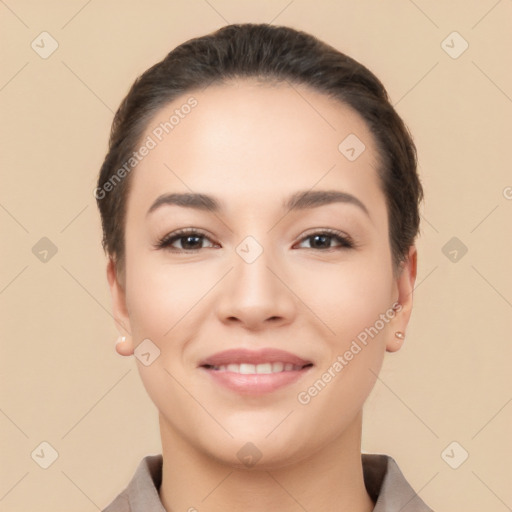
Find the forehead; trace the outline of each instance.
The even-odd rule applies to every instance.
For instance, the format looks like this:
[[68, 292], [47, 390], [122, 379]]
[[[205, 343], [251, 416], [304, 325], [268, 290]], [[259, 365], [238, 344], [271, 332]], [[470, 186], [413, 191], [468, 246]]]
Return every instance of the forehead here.
[[376, 172], [378, 160], [373, 137], [361, 116], [346, 105], [308, 87], [285, 83], [274, 84], [258, 83], [253, 80], [240, 80], [186, 93], [161, 109], [148, 124], [141, 142], [152, 146], [133, 171], [128, 210], [146, 211], [157, 196], [167, 192], [197, 192], [212, 195], [234, 206], [248, 205], [253, 203], [281, 206], [284, 198], [299, 190], [317, 188], [342, 190], [382, 207], [383, 201]]

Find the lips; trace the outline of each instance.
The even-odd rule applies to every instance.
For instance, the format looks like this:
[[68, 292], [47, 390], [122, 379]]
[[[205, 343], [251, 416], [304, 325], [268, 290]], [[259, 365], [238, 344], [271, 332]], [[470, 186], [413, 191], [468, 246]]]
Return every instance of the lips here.
[[280, 362], [267, 362], [257, 364], [243, 363], [239, 364], [231, 363], [226, 365], [214, 366], [210, 366], [207, 368], [217, 371], [227, 371], [246, 375], [255, 374], [266, 374], [279, 373], [283, 371], [296, 371], [301, 370], [303, 366]]
[[259, 395], [271, 392], [295, 382], [306, 374], [313, 367], [313, 363], [294, 354], [280, 350], [267, 348], [255, 351], [246, 349], [233, 349], [217, 353], [201, 361], [198, 366], [214, 383], [243, 395]]
[[209, 367], [210, 368], [231, 365], [259, 365], [277, 363], [282, 363], [284, 366], [289, 365], [302, 368], [312, 364], [312, 362], [301, 358], [294, 354], [278, 349], [267, 348], [255, 351], [244, 349], [233, 349], [220, 352], [208, 357], [200, 362], [199, 366]]

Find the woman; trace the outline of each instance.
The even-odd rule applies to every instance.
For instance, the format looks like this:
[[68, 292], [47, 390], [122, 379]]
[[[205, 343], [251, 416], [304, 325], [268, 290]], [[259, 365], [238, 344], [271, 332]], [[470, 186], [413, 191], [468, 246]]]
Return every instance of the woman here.
[[106, 512], [246, 510], [386, 512], [430, 510], [413, 491], [390, 456], [361, 453], [362, 407], [376, 380], [386, 351], [393, 352], [402, 346], [411, 311], [417, 261], [415, 245], [422, 189], [416, 170], [416, 149], [405, 125], [394, 110], [380, 81], [364, 66], [308, 34], [286, 27], [241, 23], [183, 43], [137, 79], [115, 115], [107, 154], [95, 192], [102, 219], [104, 248], [109, 258], [107, 272], [120, 338], [116, 346], [120, 355], [135, 356], [143, 384], [158, 409], [163, 455], [148, 455], [141, 461], [129, 486], [106, 508]]

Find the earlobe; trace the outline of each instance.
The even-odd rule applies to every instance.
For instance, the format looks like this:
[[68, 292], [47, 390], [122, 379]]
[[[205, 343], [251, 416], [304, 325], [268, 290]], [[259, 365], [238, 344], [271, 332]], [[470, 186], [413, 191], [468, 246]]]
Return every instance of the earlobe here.
[[117, 326], [121, 334], [116, 343], [116, 351], [121, 355], [127, 356], [132, 355], [134, 350], [129, 317], [127, 310], [126, 303], [125, 289], [119, 281], [116, 269], [116, 265], [113, 259], [109, 258], [106, 271], [112, 300], [112, 306], [114, 318]]
[[386, 351], [390, 352], [394, 352], [399, 350], [402, 346], [405, 339], [405, 335], [404, 332], [400, 331], [396, 331], [394, 334], [394, 340], [386, 345]]
[[133, 346], [131, 341], [131, 337], [123, 336], [119, 336], [119, 337], [116, 343], [116, 349], [117, 353], [123, 356], [129, 356], [133, 355], [134, 351]]
[[396, 313], [386, 347], [387, 352], [394, 352], [400, 349], [403, 344], [407, 327], [412, 311], [414, 287], [417, 273], [417, 251], [414, 245], [409, 248], [408, 256], [405, 261], [402, 263], [400, 273], [396, 280], [398, 292], [397, 302], [401, 307], [396, 309]]

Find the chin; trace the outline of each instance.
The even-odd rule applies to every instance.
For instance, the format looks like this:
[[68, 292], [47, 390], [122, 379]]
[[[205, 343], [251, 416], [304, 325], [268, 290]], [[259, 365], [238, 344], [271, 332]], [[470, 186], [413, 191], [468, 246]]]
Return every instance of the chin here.
[[307, 450], [298, 446], [291, 440], [284, 442], [282, 438], [278, 444], [266, 440], [264, 438], [260, 440], [248, 441], [241, 441], [238, 439], [230, 440], [221, 450], [218, 445], [208, 452], [210, 456], [225, 465], [238, 470], [271, 470], [285, 467], [295, 463], [307, 457]]
[[277, 420], [272, 421], [272, 427], [257, 425], [254, 416], [246, 417], [246, 422], [239, 421], [236, 427], [226, 428], [233, 435], [232, 439], [226, 434], [220, 432], [214, 436], [206, 434], [204, 429], [200, 434], [201, 438], [190, 444], [200, 443], [204, 454], [229, 467], [246, 470], [267, 470], [281, 468], [301, 461], [319, 449], [314, 443], [321, 443], [321, 439], [316, 439], [312, 436], [305, 433], [306, 429], [290, 422], [285, 428], [284, 423], [280, 425], [287, 413], [282, 413]]

